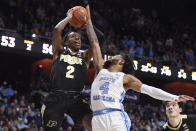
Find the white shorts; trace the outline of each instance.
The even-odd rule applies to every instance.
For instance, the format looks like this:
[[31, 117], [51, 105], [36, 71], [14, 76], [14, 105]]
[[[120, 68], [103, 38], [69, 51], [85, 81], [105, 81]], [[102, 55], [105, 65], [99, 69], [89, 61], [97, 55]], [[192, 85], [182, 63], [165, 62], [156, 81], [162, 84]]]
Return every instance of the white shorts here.
[[92, 131], [130, 131], [130, 127], [131, 125], [130, 120], [126, 112], [115, 111], [113, 112], [112, 112], [105, 114], [93, 116], [92, 121]]

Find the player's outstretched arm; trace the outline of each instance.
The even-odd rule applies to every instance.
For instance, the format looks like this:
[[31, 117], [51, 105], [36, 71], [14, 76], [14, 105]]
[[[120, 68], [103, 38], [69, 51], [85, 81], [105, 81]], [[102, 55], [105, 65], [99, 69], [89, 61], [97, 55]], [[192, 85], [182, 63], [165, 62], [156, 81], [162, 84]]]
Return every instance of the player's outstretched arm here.
[[178, 96], [176, 95], [171, 94], [160, 89], [156, 88], [155, 87], [144, 84], [138, 79], [135, 77], [131, 75], [125, 75], [123, 79], [123, 82], [125, 86], [124, 85], [125, 90], [131, 89], [135, 91], [140, 92], [144, 94], [146, 94], [156, 99], [166, 101], [175, 101], [179, 102], [189, 100], [194, 101], [194, 98], [189, 96], [183, 95]]
[[52, 37], [53, 53], [53, 60], [57, 59], [59, 50], [63, 47], [62, 46], [61, 44], [62, 38], [61, 33], [62, 31], [71, 19], [72, 17], [73, 8], [69, 9], [67, 13], [67, 17], [62, 20], [54, 27]]
[[86, 7], [88, 19], [87, 22], [86, 29], [88, 37], [92, 50], [93, 58], [94, 66], [95, 66], [97, 70], [99, 70], [103, 68], [104, 61], [102, 57], [101, 51], [98, 40], [97, 36], [94, 30], [91, 18], [89, 5], [86, 6]]

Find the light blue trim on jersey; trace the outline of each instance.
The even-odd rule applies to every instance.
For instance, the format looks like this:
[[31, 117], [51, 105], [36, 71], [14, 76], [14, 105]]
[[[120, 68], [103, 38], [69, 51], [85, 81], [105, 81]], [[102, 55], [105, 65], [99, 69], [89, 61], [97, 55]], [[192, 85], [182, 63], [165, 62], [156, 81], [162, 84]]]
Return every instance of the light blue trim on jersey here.
[[128, 131], [130, 131], [131, 123], [130, 119], [128, 115], [124, 110], [124, 106], [123, 106], [122, 102], [124, 99], [125, 95], [125, 91], [123, 91], [121, 95], [121, 98], [119, 102], [121, 107], [121, 110], [123, 111], [121, 111], [125, 119], [125, 123], [127, 130]]
[[[125, 96], [125, 92], [123, 91], [121, 94], [121, 99], [119, 100], [120, 104], [122, 104], [122, 100], [123, 101]], [[124, 109], [123, 108], [123, 110], [124, 110]]]
[[118, 111], [122, 112], [122, 110], [121, 109], [111, 108], [106, 108], [108, 109], [104, 109], [96, 111], [93, 112], [93, 116], [105, 114], [116, 111]]
[[122, 112], [122, 113], [125, 119], [125, 123], [127, 130], [128, 131], [130, 131], [131, 123], [130, 119], [127, 113], [123, 111]]

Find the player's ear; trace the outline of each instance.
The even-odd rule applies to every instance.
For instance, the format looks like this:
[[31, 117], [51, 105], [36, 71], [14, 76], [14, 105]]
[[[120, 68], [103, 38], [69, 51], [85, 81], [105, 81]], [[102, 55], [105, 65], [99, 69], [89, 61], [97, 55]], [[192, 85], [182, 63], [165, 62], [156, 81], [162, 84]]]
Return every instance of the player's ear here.
[[119, 62], [119, 65], [124, 65], [125, 62], [122, 58]]
[[179, 106], [180, 114], [182, 112], [182, 108], [180, 107]]

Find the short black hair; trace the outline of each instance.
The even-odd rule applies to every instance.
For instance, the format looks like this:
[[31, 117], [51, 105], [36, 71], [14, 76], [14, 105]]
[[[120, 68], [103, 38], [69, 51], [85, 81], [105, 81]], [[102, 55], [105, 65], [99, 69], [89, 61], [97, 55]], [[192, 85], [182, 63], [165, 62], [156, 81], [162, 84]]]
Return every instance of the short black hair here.
[[130, 55], [121, 55], [122, 57], [125, 61], [124, 65], [123, 66], [122, 72], [126, 74], [134, 74], [135, 70], [134, 72], [134, 65], [133, 60], [128, 56]]
[[[181, 102], [176, 102], [181, 109], [183, 107], [183, 103]], [[165, 104], [165, 108], [167, 104], [167, 103], [171, 102], [170, 101], [166, 101]]]
[[69, 34], [75, 31], [70, 31], [66, 33], [64, 37], [64, 40], [67, 41], [69, 37]]
[[68, 42], [69, 34], [73, 32], [76, 33], [80, 34], [81, 36], [81, 32], [77, 31], [79, 30], [73, 30], [75, 31], [70, 31], [65, 34], [62, 40], [62, 45], [64, 46], [66, 46], [65, 43], [67, 40]]
[[[126, 74], [134, 74], [134, 65], [132, 59], [127, 55], [120, 55], [125, 62], [123, 66], [122, 72]], [[114, 65], [119, 61], [116, 59], [110, 59], [112, 60], [107, 60], [104, 64], [104, 68], [107, 69], [113, 65]]]
[[62, 40], [62, 44], [64, 47], [65, 45], [66, 47], [65, 42], [69, 40], [67, 39], [70, 37], [68, 37], [71, 32], [72, 32], [74, 31], [71, 31], [67, 32], [64, 36]]
[[112, 59], [108, 60], [105, 62], [103, 67], [106, 69], [110, 68], [113, 64], [114, 65], [119, 61], [116, 59]]

